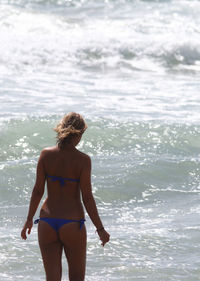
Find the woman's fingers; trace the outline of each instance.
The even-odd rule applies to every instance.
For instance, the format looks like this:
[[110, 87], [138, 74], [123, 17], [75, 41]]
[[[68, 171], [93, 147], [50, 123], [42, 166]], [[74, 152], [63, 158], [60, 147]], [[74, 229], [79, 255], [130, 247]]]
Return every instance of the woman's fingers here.
[[28, 231], [29, 236], [31, 232], [31, 228], [33, 227], [30, 227], [29, 226]]
[[21, 232], [21, 235], [22, 239], [26, 240], [27, 238], [26, 233], [26, 229], [24, 227]]
[[32, 233], [31, 232], [32, 226], [33, 226], [33, 222], [31, 221], [26, 221], [26, 222], [21, 232], [21, 235], [22, 239], [26, 240], [27, 238], [27, 236], [26, 233], [28, 229], [28, 234]]
[[110, 237], [109, 233], [108, 233], [104, 230], [100, 233], [99, 237], [100, 235], [100, 239], [102, 242], [101, 246], [102, 245], [103, 246], [108, 242], [109, 242]]

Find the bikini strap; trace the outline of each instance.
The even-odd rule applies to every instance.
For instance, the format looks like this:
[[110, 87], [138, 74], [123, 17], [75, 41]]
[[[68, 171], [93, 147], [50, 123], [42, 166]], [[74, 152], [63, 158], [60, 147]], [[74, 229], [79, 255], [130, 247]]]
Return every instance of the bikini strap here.
[[74, 182], [79, 182], [79, 179], [68, 178], [64, 178], [59, 176], [55, 176], [45, 175], [50, 178], [52, 178], [50, 179], [54, 182], [55, 181], [59, 181], [60, 185], [61, 186], [65, 186], [66, 182], [65, 184], [65, 180], [71, 181]]
[[78, 222], [80, 222], [80, 228], [81, 230], [83, 226], [85, 221], [87, 220], [84, 219], [82, 219]]
[[52, 178], [50, 179], [54, 182], [55, 181], [59, 181], [60, 185], [63, 186], [65, 185], [65, 181], [64, 178], [57, 176], [53, 176], [47, 175], [47, 177]]
[[38, 224], [40, 220], [41, 219], [36, 219], [34, 222], [34, 224]]

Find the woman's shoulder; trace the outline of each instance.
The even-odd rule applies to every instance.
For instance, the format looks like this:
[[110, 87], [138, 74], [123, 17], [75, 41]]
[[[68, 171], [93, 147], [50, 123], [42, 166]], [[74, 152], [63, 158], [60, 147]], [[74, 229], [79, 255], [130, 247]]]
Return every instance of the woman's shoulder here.
[[58, 148], [55, 146], [51, 146], [53, 147], [47, 147], [41, 150], [41, 156], [44, 157], [50, 154], [58, 152]]
[[91, 162], [91, 159], [89, 155], [79, 150], [77, 150], [77, 153], [80, 160], [82, 160], [82, 162], [87, 163], [87, 162]]
[[49, 147], [43, 148], [41, 152], [44, 153], [53, 152], [58, 151], [58, 147], [56, 146], [51, 146], [53, 147]]

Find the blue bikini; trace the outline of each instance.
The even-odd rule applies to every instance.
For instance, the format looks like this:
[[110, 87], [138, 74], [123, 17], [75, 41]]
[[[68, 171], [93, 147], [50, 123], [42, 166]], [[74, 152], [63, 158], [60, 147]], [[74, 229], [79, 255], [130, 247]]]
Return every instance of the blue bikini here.
[[62, 187], [65, 186], [66, 183], [65, 182], [66, 180], [74, 182], [79, 182], [79, 179], [67, 178], [60, 177], [58, 176], [54, 176], [46, 175], [49, 179], [50, 177], [53, 182], [55, 181], [59, 181], [61, 187], [62, 185]]
[[40, 221], [44, 221], [48, 223], [57, 233], [61, 227], [65, 224], [71, 223], [72, 222], [76, 222], [80, 223], [80, 228], [81, 230], [84, 224], [85, 220], [85, 219], [78, 220], [66, 219], [53, 218], [45, 217], [41, 217], [43, 218], [36, 219], [34, 222], [34, 224], [36, 224]]
[[[40, 220], [43, 221], [47, 222], [57, 233], [61, 227], [65, 224], [67, 224], [73, 222], [79, 222], [80, 224], [80, 228], [81, 230], [84, 224], [85, 220], [85, 219], [76, 220], [70, 219], [53, 218], [45, 217], [41, 217], [43, 218], [36, 219], [34, 222], [34, 224], [37, 224]], [[65, 182], [66, 180], [74, 182], [79, 182], [79, 179], [66, 178], [55, 176], [53, 176], [47, 175], [48, 178], [51, 178], [52, 181], [59, 181], [61, 187], [65, 186], [66, 183]]]

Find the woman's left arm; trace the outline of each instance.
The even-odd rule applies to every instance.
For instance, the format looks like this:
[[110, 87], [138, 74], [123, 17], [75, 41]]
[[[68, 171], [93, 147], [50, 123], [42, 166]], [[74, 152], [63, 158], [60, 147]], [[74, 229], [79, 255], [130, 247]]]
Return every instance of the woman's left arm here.
[[36, 180], [32, 193], [29, 208], [27, 219], [21, 232], [21, 235], [22, 239], [26, 240], [27, 238], [26, 234], [27, 230], [30, 235], [33, 224], [33, 218], [40, 202], [42, 197], [44, 193], [45, 181], [46, 175], [45, 177], [44, 160], [44, 151], [42, 151], [39, 158], [37, 166]]

